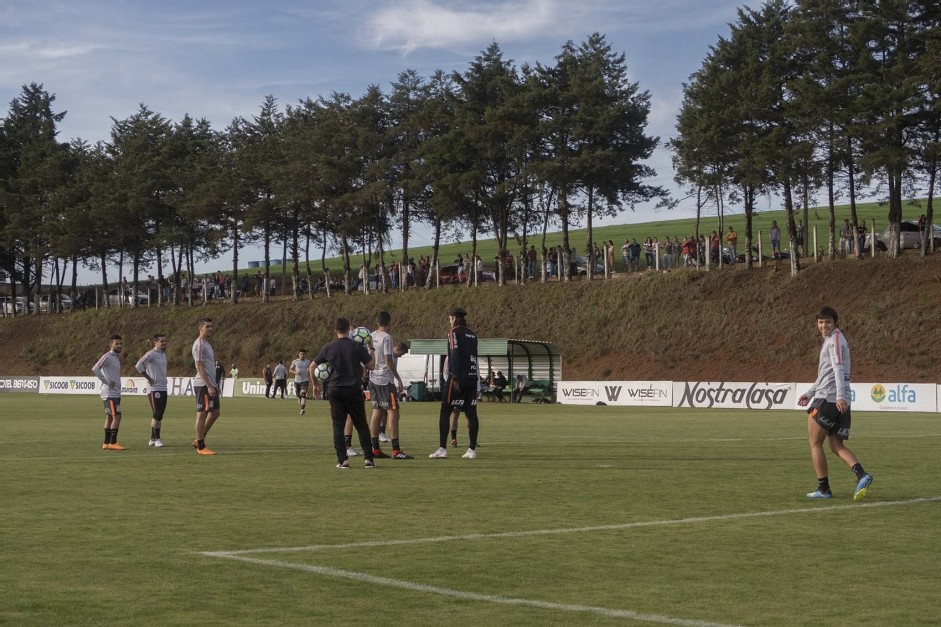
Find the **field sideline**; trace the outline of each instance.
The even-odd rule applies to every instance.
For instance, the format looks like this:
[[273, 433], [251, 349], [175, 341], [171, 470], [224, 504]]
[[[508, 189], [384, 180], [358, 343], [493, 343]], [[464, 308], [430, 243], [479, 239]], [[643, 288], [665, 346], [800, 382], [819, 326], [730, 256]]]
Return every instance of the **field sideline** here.
[[467, 440], [463, 423], [451, 459], [428, 460], [437, 444], [437, 404], [412, 402], [403, 407], [402, 445], [416, 460], [379, 460], [379, 469], [366, 471], [357, 457], [348, 471], [336, 470], [325, 404], [313, 401], [303, 417], [292, 400], [224, 399], [222, 416], [207, 441], [219, 454], [205, 459], [192, 451], [192, 400], [172, 398], [164, 426], [165, 449], [148, 449], [149, 418], [144, 397], [126, 397], [120, 439], [128, 452], [100, 451], [103, 417], [98, 398], [8, 394], [0, 402], [0, 624], [335, 624], [352, 622], [511, 625], [574, 624], [931, 624], [941, 616], [941, 538], [935, 529], [941, 512], [941, 472], [936, 465], [941, 419], [938, 414], [856, 414], [850, 445], [876, 478], [866, 502], [852, 503], [853, 473], [831, 458], [832, 501], [808, 502], [803, 495], [815, 487], [803, 413], [482, 404], [479, 459], [459, 459]]

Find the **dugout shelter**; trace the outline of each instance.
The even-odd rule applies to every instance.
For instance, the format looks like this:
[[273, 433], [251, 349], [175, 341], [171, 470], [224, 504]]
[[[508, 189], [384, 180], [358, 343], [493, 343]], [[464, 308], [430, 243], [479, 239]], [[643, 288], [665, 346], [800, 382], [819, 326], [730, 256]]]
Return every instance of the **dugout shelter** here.
[[[499, 338], [478, 338], [478, 359], [481, 376], [487, 379], [493, 372], [502, 371], [510, 384], [506, 391], [508, 395], [513, 386], [517, 374], [524, 374], [531, 383], [533, 400], [553, 400], [556, 387], [562, 376], [562, 365], [561, 356], [556, 347], [548, 342], [532, 340]], [[427, 361], [434, 364], [433, 369], [426, 381], [430, 387], [434, 386], [432, 379], [436, 382], [441, 369], [441, 365], [447, 353], [447, 339], [411, 339], [409, 354], [415, 356], [427, 356], [432, 358]]]

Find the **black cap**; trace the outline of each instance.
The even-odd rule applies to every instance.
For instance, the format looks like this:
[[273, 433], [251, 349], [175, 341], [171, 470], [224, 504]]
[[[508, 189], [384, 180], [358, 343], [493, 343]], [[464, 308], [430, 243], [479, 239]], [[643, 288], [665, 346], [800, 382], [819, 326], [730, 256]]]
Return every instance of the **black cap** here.
[[467, 314], [465, 310], [461, 307], [455, 307], [450, 309], [448, 313], [450, 315], [459, 318], [464, 318]]

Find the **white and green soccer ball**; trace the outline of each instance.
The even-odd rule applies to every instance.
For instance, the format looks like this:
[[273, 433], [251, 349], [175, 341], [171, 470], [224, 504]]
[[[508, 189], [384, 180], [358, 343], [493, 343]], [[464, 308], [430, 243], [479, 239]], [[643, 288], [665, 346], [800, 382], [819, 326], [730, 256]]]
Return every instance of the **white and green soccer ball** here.
[[369, 346], [371, 345], [372, 339], [370, 330], [365, 327], [361, 326], [353, 329], [350, 333], [350, 338], [355, 342]]
[[317, 365], [314, 371], [314, 376], [318, 381], [324, 382], [328, 380], [333, 372], [332, 366], [328, 363], [325, 362]]

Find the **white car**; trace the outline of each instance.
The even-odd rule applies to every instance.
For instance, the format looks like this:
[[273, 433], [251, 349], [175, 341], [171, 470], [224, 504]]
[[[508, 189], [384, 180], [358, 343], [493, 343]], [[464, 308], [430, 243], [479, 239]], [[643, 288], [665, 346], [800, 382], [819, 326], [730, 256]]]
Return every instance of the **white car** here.
[[[111, 306], [118, 307], [130, 304], [130, 290], [126, 296], [121, 294], [117, 288], [109, 290], [108, 295], [108, 302]], [[149, 294], [138, 290], [137, 295], [137, 304], [140, 306], [149, 304]]]
[[[59, 297], [59, 311], [64, 312], [71, 311], [72, 307], [72, 300], [68, 295], [60, 294]], [[39, 308], [41, 313], [49, 313], [50, 309], [51, 295], [45, 294], [40, 297]]]
[[[15, 310], [15, 315], [22, 315], [27, 309], [27, 300], [21, 296], [14, 299], [8, 297], [4, 297], [2, 303], [3, 309], [3, 313], [7, 315], [13, 315]], [[28, 306], [28, 312], [31, 314], [35, 312], [35, 304], [29, 301]]]
[[[921, 234], [916, 221], [906, 221], [899, 222], [900, 245], [902, 249], [919, 249], [921, 246]], [[882, 233], [875, 234], [877, 250], [883, 251], [887, 249], [891, 236], [887, 227]], [[941, 250], [941, 226], [936, 225], [932, 225], [932, 236], [934, 240], [934, 245], [936, 250]], [[871, 241], [871, 237], [866, 239]]]

